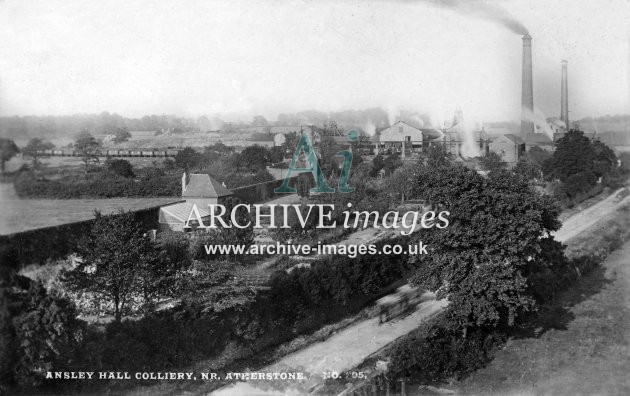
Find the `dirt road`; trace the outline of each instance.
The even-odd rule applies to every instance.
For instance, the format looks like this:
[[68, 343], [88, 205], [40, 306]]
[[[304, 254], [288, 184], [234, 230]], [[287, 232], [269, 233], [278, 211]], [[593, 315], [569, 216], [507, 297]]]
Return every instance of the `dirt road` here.
[[[308, 379], [299, 384], [295, 383], [283, 389], [280, 394], [303, 394], [322, 381], [322, 373], [327, 372], [333, 372], [342, 373], [357, 366], [368, 356], [376, 352], [393, 341], [417, 328], [418, 324], [434, 316], [446, 306], [446, 301], [433, 299], [418, 305], [418, 309], [408, 316], [380, 325], [378, 318], [374, 318], [362, 321], [352, 326], [340, 331], [323, 342], [317, 343], [299, 351], [288, 355], [276, 363], [256, 371], [263, 372], [277, 372], [300, 371], [307, 375]], [[218, 396], [260, 394], [267, 385], [263, 380], [259, 385], [251, 381], [247, 383], [237, 383], [223, 388], [211, 394]]]
[[556, 240], [564, 242], [583, 231], [592, 226], [604, 216], [619, 207], [630, 202], [630, 196], [626, 187], [618, 190], [607, 198], [570, 217], [564, 221], [561, 229], [554, 234]]

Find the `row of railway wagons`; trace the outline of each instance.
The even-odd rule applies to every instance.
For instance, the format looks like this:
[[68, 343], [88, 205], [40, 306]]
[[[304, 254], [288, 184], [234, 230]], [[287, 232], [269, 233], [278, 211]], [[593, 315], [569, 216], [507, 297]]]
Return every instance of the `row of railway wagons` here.
[[[176, 149], [158, 150], [138, 149], [140, 150], [102, 150], [99, 154], [100, 156], [121, 157], [173, 157], [177, 155], [180, 150]], [[81, 156], [81, 152], [71, 149], [49, 149], [45, 150], [37, 150], [38, 155], [47, 156], [68, 156], [72, 157], [77, 156]]]

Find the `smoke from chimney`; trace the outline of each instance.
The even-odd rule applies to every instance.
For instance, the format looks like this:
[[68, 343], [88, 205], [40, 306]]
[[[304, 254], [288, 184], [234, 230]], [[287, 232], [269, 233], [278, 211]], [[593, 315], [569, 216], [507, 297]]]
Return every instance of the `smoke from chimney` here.
[[528, 29], [520, 22], [516, 19], [506, 10], [498, 4], [489, 2], [482, 0], [423, 0], [430, 4], [439, 7], [451, 9], [468, 16], [472, 16], [496, 23], [519, 35], [524, 35], [528, 34]]
[[527, 115], [534, 113], [533, 94], [532, 60], [531, 44], [532, 38], [529, 34], [525, 34], [522, 39], [523, 41], [522, 80], [522, 98], [521, 137], [525, 138], [530, 133], [534, 133], [535, 131], [534, 124]]
[[567, 130], [569, 129], [568, 106], [568, 88], [567, 65], [567, 61], [563, 59], [562, 64], [561, 89], [561, 111], [560, 118], [564, 123]]

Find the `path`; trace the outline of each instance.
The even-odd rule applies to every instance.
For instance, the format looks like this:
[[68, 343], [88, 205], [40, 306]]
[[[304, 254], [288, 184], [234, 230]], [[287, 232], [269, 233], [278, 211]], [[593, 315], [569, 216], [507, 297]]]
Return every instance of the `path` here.
[[[309, 374], [309, 378], [305, 383], [299, 384], [299, 390], [283, 389], [282, 393], [299, 394], [315, 386], [322, 381], [322, 375], [323, 371], [341, 373], [357, 366], [368, 356], [378, 351], [398, 338], [407, 334], [418, 327], [419, 323], [423, 322], [437, 314], [446, 304], [445, 300], [432, 300], [420, 303], [417, 310], [405, 317], [380, 325], [378, 317], [362, 321], [337, 333], [326, 340], [286, 356], [276, 363], [261, 369], [256, 372], [276, 372], [299, 371]], [[240, 382], [220, 389], [212, 394], [217, 396], [242, 395], [257, 393], [252, 391], [257, 389], [254, 380], [247, 383]]]
[[556, 240], [564, 242], [580, 233], [593, 225], [605, 215], [610, 212], [630, 201], [630, 196], [627, 188], [622, 188], [603, 200], [570, 217], [564, 221], [561, 229], [554, 234]]

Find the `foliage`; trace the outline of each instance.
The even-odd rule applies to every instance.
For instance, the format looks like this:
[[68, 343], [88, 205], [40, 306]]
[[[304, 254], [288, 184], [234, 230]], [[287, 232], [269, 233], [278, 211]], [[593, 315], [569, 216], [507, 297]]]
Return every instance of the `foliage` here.
[[495, 346], [500, 345], [505, 339], [505, 335], [498, 332], [490, 332], [477, 329], [471, 330], [466, 338], [460, 337], [457, 333], [448, 330], [438, 323], [427, 329], [422, 327], [412, 332], [396, 342], [387, 353], [391, 360], [388, 366], [388, 377], [397, 378], [404, 376], [414, 375], [414, 379], [429, 383], [443, 381], [454, 376], [460, 378], [466, 374], [482, 367], [492, 358], [491, 353]]
[[437, 292], [439, 297], [447, 297], [451, 303], [447, 309], [447, 318], [452, 329], [465, 332], [468, 327], [491, 326], [513, 326], [516, 318], [533, 308], [534, 301], [528, 290], [528, 275], [524, 270], [541, 263], [542, 238], [548, 237], [549, 232], [558, 229], [560, 224], [557, 218], [560, 210], [550, 197], [538, 195], [521, 177], [505, 171], [492, 171], [486, 179], [473, 171], [457, 165], [420, 168], [415, 183], [415, 196], [429, 202], [439, 209], [449, 211], [449, 226], [426, 235], [425, 240], [434, 250], [412, 277], [413, 283]]
[[414, 172], [415, 172], [419, 165], [417, 164], [408, 163], [395, 170], [393, 174], [386, 181], [387, 190], [400, 195], [402, 203], [412, 194], [413, 189], [413, 185], [409, 183], [409, 179], [413, 179]]
[[513, 169], [513, 172], [518, 175], [519, 175], [527, 180], [536, 180], [541, 179], [542, 175], [542, 170], [541, 166], [530, 160], [520, 160]]
[[91, 230], [79, 243], [76, 251], [82, 260], [75, 268], [64, 273], [64, 281], [70, 290], [90, 292], [94, 299], [108, 301], [113, 305], [115, 321], [120, 322], [123, 314], [133, 311], [133, 301], [140, 298], [149, 306], [174, 274], [175, 265], [164, 258], [155, 243], [145, 236], [143, 231], [135, 221], [132, 213], [120, 213], [116, 215], [104, 216], [97, 212], [95, 222]]
[[78, 135], [74, 144], [74, 147], [81, 157], [85, 165], [85, 174], [87, 175], [89, 168], [89, 162], [98, 162], [98, 156], [100, 149], [101, 144], [90, 134], [85, 131]]
[[38, 166], [38, 158], [42, 155], [37, 152], [54, 148], [53, 144], [49, 142], [45, 142], [39, 138], [32, 138], [23, 149], [23, 154], [28, 156], [32, 158], [33, 163], [33, 167], [35, 170]]
[[71, 177], [54, 180], [37, 179], [32, 172], [24, 172], [14, 179], [14, 185], [16, 192], [20, 197], [65, 199], [80, 198], [144, 197], [168, 197], [179, 196], [181, 191], [181, 183], [178, 177], [153, 175], [141, 178], [137, 181], [130, 178], [125, 178], [113, 173], [91, 173], [82, 180], [77, 180]]
[[5, 163], [8, 161], [19, 152], [19, 150], [15, 143], [11, 140], [3, 138], [0, 138], [0, 160], [2, 173], [4, 176], [5, 170]]
[[384, 164], [384, 160], [383, 155], [379, 153], [372, 160], [372, 166], [370, 170], [369, 175], [372, 177], [376, 177], [379, 171], [383, 168]]
[[[309, 309], [316, 307], [326, 307], [349, 304], [351, 300], [361, 297], [373, 296], [382, 288], [402, 278], [408, 269], [408, 263], [405, 257], [377, 255], [359, 255], [354, 258], [343, 256], [328, 256], [311, 263], [310, 268], [304, 267], [293, 268], [290, 272], [284, 271], [278, 271], [271, 280], [272, 293], [271, 300], [276, 309], [281, 311], [286, 319], [295, 320], [306, 315]], [[404, 243], [409, 240], [399, 237], [394, 243]], [[382, 248], [382, 244], [377, 243], [377, 248]]]
[[403, 164], [402, 160], [399, 153], [395, 153], [386, 157], [383, 162], [383, 168], [385, 171], [385, 176], [390, 176], [396, 169], [400, 168]]
[[234, 165], [238, 170], [251, 172], [253, 173], [266, 168], [266, 166], [271, 164], [271, 158], [269, 150], [265, 147], [257, 145], [247, 147], [238, 155], [234, 159]]
[[482, 169], [491, 172], [501, 170], [507, 168], [507, 164], [503, 160], [500, 155], [494, 152], [490, 152], [481, 158], [480, 162]]
[[294, 152], [299, 140], [299, 136], [297, 132], [292, 132], [285, 135], [285, 141], [281, 147], [285, 158], [292, 158]]
[[443, 166], [449, 163], [449, 159], [450, 155], [446, 148], [443, 144], [433, 144], [428, 148], [426, 165], [434, 167]]
[[593, 170], [593, 162], [597, 155], [589, 138], [586, 137], [582, 131], [576, 130], [571, 130], [556, 142], [556, 148], [552, 157], [545, 162], [543, 168], [546, 176], [552, 178], [558, 178], [564, 183], [570, 176]]
[[43, 378], [42, 373], [57, 367], [63, 367], [76, 359], [76, 352], [84, 333], [84, 324], [76, 319], [76, 312], [73, 303], [64, 298], [48, 294], [41, 283], [13, 274], [0, 282], [0, 320], [0, 329], [2, 329], [0, 344], [1, 356], [4, 361], [0, 365], [0, 378], [3, 383], [12, 383], [22, 387], [29, 387], [39, 385]]
[[542, 167], [546, 160], [550, 158], [552, 154], [538, 146], [532, 146], [527, 152], [527, 157], [530, 162], [542, 168]]
[[107, 161], [108, 170], [122, 177], [126, 178], [135, 177], [132, 166], [129, 161], [122, 159], [112, 159]]
[[178, 152], [174, 159], [176, 166], [182, 169], [186, 172], [189, 172], [195, 168], [199, 167], [201, 160], [201, 154], [197, 152], [191, 147], [186, 147]]
[[558, 140], [553, 155], [543, 163], [543, 172], [548, 179], [559, 179], [562, 184], [555, 192], [556, 196], [566, 204], [571, 205], [593, 194], [593, 191], [598, 191], [597, 187], [600, 181], [604, 185], [615, 186], [620, 171], [617, 167], [617, 157], [611, 149], [599, 141], [595, 140], [591, 141], [581, 130], [570, 130], [565, 136]]
[[121, 143], [126, 141], [130, 139], [132, 136], [131, 134], [126, 127], [121, 127], [123, 128], [117, 128], [114, 134], [115, 136], [113, 140], [114, 143]]

